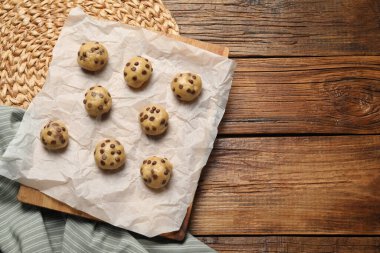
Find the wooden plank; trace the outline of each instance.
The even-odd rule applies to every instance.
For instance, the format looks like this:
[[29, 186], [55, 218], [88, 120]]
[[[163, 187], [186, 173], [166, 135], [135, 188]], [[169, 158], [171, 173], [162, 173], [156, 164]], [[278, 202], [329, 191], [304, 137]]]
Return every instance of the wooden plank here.
[[[17, 198], [21, 202], [38, 206], [66, 213], [80, 216], [86, 218], [93, 219], [97, 219], [83, 212], [75, 209], [42, 193], [35, 189], [21, 185]], [[225, 47], [204, 42], [192, 39], [174, 35], [169, 35], [170, 38], [180, 41], [211, 52], [217, 54], [227, 57], [229, 53], [229, 49]], [[192, 205], [190, 205], [187, 210], [187, 212], [183, 222], [179, 230], [167, 233], [161, 234], [161, 236], [166, 238], [180, 241], [183, 240], [186, 235], [190, 219], [192, 209]]]
[[256, 138], [223, 138], [216, 141], [214, 149], [200, 181], [194, 205], [190, 230], [194, 235], [242, 235], [271, 234], [275, 235], [288, 234], [311, 234], [380, 235], [380, 135], [364, 135], [362, 136], [268, 137]]
[[276, 1], [268, 0], [215, 0], [211, 1], [197, 0], [190, 1], [182, 0], [165, 0], [165, 4], [171, 12], [179, 25], [181, 34], [188, 37], [226, 46], [231, 49], [231, 56], [235, 57], [250, 56], [321, 56], [344, 55], [380, 55], [380, 2], [376, 0], [337, 0], [333, 1], [317, 0]]
[[272, 236], [252, 237], [248, 236], [238, 237], [229, 237], [217, 236], [215, 237], [199, 237], [197, 238], [209, 246], [221, 253], [234, 252], [244, 253], [253, 252], [275, 252], [298, 253], [318, 253], [322, 252], [327, 253], [344, 253], [348, 252], [353, 253], [380, 253], [380, 237], [314, 237], [276, 236]]
[[233, 85], [224, 119], [220, 127], [220, 134], [252, 134], [325, 133], [329, 134], [334, 133], [367, 134], [380, 133], [380, 56], [359, 57], [319, 57], [256, 59], [238, 59]]

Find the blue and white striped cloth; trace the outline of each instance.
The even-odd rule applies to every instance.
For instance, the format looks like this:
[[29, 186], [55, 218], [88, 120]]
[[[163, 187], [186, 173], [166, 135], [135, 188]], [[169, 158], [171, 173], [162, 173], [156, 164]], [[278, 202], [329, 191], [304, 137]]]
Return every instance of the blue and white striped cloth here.
[[[22, 204], [16, 199], [19, 187], [18, 183], [0, 176], [0, 252], [8, 253], [29, 252], [89, 252], [93, 253], [100, 252], [172, 252], [180, 253], [195, 252], [216, 252], [189, 234], [182, 243], [169, 241], [162, 239], [149, 239], [144, 237], [110, 225], [100, 222], [91, 221], [57, 212]], [[24, 114], [23, 110], [11, 107], [0, 106], [0, 159], [16, 132], [22, 119]]]

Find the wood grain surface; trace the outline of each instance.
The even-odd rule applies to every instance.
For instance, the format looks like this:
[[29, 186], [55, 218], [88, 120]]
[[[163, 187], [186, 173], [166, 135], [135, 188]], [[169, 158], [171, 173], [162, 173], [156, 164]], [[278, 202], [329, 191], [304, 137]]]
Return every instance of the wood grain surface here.
[[352, 56], [350, 57], [312, 57], [290, 58], [250, 59], [237, 59], [237, 66], [226, 112], [220, 127], [220, 133], [225, 134], [322, 134], [369, 134], [380, 133], [380, 56], [366, 57]]
[[379, 30], [380, 18], [380, 1], [376, 0], [284, 0], [279, 1], [267, 0], [214, 0], [210, 1], [198, 0], [189, 1], [165, 0], [165, 4], [171, 12], [180, 27], [180, 33], [185, 36], [230, 47], [232, 57], [265, 56], [310, 56], [343, 55], [380, 55], [380, 34]]
[[379, 239], [375, 237], [311, 237], [307, 236], [303, 237], [287, 236], [269, 236], [253, 237], [249, 236], [241, 237], [230, 237], [217, 236], [213, 237], [199, 237], [197, 238], [221, 253], [239, 252], [240, 253], [257, 252], [294, 253], [348, 253], [376, 253], [380, 252], [380, 246]]
[[380, 135], [368, 135], [366, 136], [321, 136], [287, 137], [235, 138], [226, 138], [218, 139], [208, 163], [203, 172], [194, 205], [190, 230], [194, 235], [208, 235], [311, 234], [380, 235], [380, 229], [380, 140]]

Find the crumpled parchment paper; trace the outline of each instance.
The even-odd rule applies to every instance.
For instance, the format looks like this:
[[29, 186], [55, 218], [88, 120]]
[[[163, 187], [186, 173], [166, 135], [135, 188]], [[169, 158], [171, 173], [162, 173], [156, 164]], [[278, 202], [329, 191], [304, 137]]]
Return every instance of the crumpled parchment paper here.
[[[17, 134], [0, 160], [0, 174], [35, 188], [52, 197], [111, 224], [151, 237], [166, 232], [178, 230], [193, 199], [201, 172], [212, 150], [218, 127], [224, 113], [232, 81], [232, 76], [235, 65], [232, 60], [166, 37], [160, 34], [140, 28], [109, 21], [99, 20], [88, 16], [78, 7], [71, 11], [53, 51], [53, 57], [46, 82], [42, 90], [31, 103], [24, 117]], [[104, 173], [95, 166], [93, 151], [97, 142], [108, 137], [115, 137], [124, 145], [127, 155], [127, 161], [124, 169], [114, 174]], [[153, 191], [146, 187], [140, 177], [139, 171], [142, 161], [151, 154], [166, 157], [174, 164], [173, 175], [169, 184], [163, 191]], [[145, 104], [156, 103], [165, 106], [170, 116], [168, 132], [160, 138], [149, 138], [141, 131], [138, 119], [139, 111]], [[109, 61], [104, 71], [94, 74], [83, 72], [76, 62], [78, 49], [83, 41], [99, 41], [105, 45], [109, 53]], [[112, 95], [113, 105], [110, 115], [105, 120], [89, 118], [82, 103], [85, 90], [96, 83], [105, 86]], [[193, 103], [182, 103], [177, 100], [170, 89], [170, 83], [175, 73], [187, 71], [198, 73], [203, 81], [203, 90], [200, 97]], [[130, 58], [139, 54], [152, 62], [154, 70], [152, 77], [145, 89], [135, 91], [127, 87], [123, 77], [123, 70], [126, 63]], [[48, 120], [58, 118], [63, 120], [68, 127], [70, 138], [68, 148], [63, 152], [48, 152], [41, 144], [39, 134], [41, 128]]]

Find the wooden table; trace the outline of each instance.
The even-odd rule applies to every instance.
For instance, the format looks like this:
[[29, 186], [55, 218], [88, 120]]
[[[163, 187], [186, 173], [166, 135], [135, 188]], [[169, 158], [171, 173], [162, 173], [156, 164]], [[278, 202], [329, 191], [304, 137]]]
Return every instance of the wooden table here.
[[182, 35], [192, 38], [227, 46], [237, 63], [237, 67], [228, 105], [213, 152], [204, 170], [197, 193], [191, 220], [190, 232], [215, 249], [224, 252], [380, 252], [380, 195], [380, 0], [374, 0], [245, 0], [224, 0], [206, 1], [164, 0], [179, 24]]

